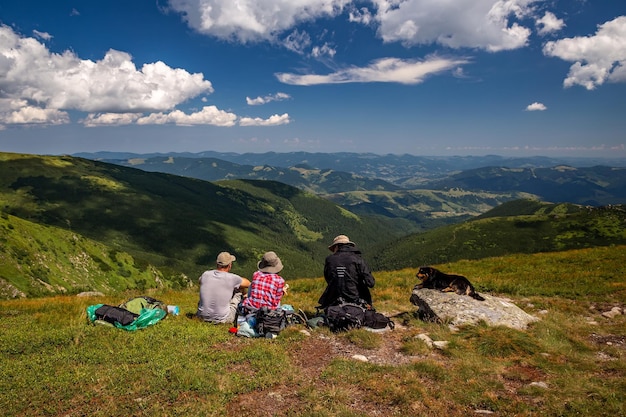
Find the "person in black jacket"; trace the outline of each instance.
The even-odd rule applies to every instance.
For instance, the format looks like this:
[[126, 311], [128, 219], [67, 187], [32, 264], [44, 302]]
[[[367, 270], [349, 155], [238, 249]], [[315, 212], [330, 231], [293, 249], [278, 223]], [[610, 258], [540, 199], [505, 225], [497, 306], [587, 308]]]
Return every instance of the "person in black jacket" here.
[[360, 304], [371, 308], [372, 300], [370, 289], [374, 287], [375, 281], [368, 266], [361, 256], [361, 252], [356, 246], [346, 235], [338, 235], [333, 241], [329, 248], [333, 253], [325, 259], [324, 274], [327, 286], [318, 302], [322, 308], [346, 302]]

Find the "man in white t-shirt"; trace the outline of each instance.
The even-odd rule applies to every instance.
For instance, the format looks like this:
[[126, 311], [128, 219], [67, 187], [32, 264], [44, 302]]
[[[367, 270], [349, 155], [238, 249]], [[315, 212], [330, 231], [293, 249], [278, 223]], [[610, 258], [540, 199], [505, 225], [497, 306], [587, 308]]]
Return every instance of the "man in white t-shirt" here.
[[237, 258], [228, 252], [221, 252], [218, 256], [216, 262], [216, 269], [206, 271], [200, 276], [199, 281], [200, 287], [198, 309], [196, 315], [202, 320], [214, 323], [234, 323], [236, 317], [237, 307], [250, 284], [249, 280], [231, 272], [232, 264]]

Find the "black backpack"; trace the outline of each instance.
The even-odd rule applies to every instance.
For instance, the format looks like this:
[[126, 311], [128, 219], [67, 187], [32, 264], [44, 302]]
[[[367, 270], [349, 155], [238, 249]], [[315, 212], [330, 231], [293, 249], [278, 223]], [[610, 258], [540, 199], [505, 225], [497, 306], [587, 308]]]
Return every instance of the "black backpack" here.
[[329, 306], [325, 310], [325, 321], [330, 330], [334, 332], [345, 331], [352, 329], [357, 329], [362, 327], [364, 322], [366, 309], [360, 305], [352, 303], [341, 303], [341, 304]]
[[390, 318], [386, 316], [381, 313], [377, 312], [373, 309], [365, 310], [365, 317], [363, 322], [363, 326], [373, 329], [384, 329], [388, 327], [391, 329], [395, 329], [395, 324]]
[[277, 335], [287, 326], [287, 313], [281, 308], [275, 310], [269, 309], [267, 307], [263, 307], [256, 312], [257, 328], [258, 334], [264, 335], [271, 333]]
[[102, 320], [111, 324], [119, 323], [124, 326], [131, 324], [139, 315], [132, 312], [124, 308], [105, 304], [96, 309], [94, 313], [97, 320]]
[[331, 331], [335, 332], [356, 329], [363, 327], [374, 329], [384, 329], [388, 327], [391, 329], [395, 329], [395, 324], [391, 319], [371, 308], [368, 309], [361, 305], [352, 303], [343, 302], [337, 305], [327, 307], [325, 311], [325, 322]]

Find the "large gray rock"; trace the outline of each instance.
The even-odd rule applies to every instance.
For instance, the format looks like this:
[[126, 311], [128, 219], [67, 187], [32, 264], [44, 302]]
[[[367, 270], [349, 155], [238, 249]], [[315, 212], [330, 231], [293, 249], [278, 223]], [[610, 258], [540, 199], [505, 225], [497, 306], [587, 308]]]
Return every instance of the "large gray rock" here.
[[451, 292], [443, 292], [432, 289], [416, 289], [417, 285], [413, 290], [410, 299], [411, 303], [419, 307], [417, 314], [423, 321], [446, 322], [454, 326], [470, 324], [476, 324], [482, 320], [490, 325], [500, 325], [522, 330], [527, 328], [528, 324], [537, 321], [538, 318], [528, 314], [507, 299], [496, 297], [480, 293], [486, 301], [479, 301], [465, 295], [461, 295]]

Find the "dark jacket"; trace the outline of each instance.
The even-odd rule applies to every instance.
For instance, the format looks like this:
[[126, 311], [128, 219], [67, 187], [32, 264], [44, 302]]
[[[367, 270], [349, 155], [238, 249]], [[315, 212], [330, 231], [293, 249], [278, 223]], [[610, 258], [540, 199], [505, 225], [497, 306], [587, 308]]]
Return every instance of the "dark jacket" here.
[[369, 289], [375, 286], [375, 280], [368, 266], [361, 256], [361, 252], [356, 247], [349, 245], [340, 245], [337, 251], [327, 257], [325, 261], [324, 274], [327, 286], [318, 302], [324, 308], [338, 303], [340, 298], [347, 302], [372, 304], [371, 294]]

